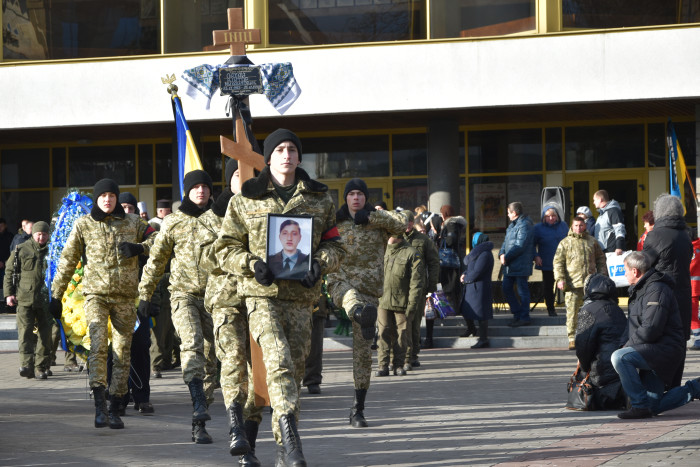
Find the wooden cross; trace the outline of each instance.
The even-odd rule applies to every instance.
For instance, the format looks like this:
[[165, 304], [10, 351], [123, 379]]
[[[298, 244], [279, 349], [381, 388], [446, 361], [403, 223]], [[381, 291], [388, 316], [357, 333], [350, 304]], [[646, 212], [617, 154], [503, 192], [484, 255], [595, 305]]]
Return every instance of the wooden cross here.
[[[264, 157], [253, 150], [251, 143], [248, 139], [245, 124], [237, 109], [232, 107], [231, 111], [235, 112], [235, 131], [236, 141], [220, 135], [221, 153], [238, 161], [239, 179], [239, 185], [254, 177], [254, 169], [262, 170], [265, 166]], [[229, 31], [213, 31], [213, 45], [230, 45], [230, 55], [245, 55], [245, 46], [249, 43], [257, 44], [261, 42], [259, 29], [243, 29], [242, 8], [230, 8], [227, 10]], [[250, 338], [251, 354], [251, 365], [254, 383], [255, 401], [255, 406], [270, 406], [270, 399], [266, 379], [266, 370], [262, 354], [262, 350], [251, 334]], [[245, 98], [246, 105], [249, 99]], [[226, 179], [227, 184], [231, 181]], [[237, 191], [241, 191], [239, 186]]]
[[213, 31], [213, 46], [230, 45], [230, 51], [231, 55], [245, 55], [246, 44], [257, 44], [261, 43], [261, 36], [260, 29], [244, 29], [243, 16], [243, 12], [242, 8], [227, 8], [228, 22], [229, 30], [223, 30]]

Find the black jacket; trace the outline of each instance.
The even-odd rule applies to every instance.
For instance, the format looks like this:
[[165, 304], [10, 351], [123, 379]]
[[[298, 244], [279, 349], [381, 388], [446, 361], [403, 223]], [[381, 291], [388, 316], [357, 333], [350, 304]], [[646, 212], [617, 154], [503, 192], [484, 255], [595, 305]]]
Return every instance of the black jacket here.
[[692, 312], [690, 274], [690, 264], [693, 254], [692, 244], [685, 221], [681, 216], [659, 218], [653, 228], [647, 235], [644, 245], [643, 250], [652, 260], [652, 266], [658, 271], [670, 275], [675, 283], [674, 294], [678, 303], [685, 340], [690, 339], [690, 325]]
[[623, 311], [617, 304], [617, 295], [615, 283], [608, 277], [601, 274], [594, 274], [585, 283], [584, 306], [579, 310], [575, 341], [576, 353], [583, 371], [590, 371], [590, 377], [593, 385], [599, 387], [619, 381], [619, 377], [611, 362], [611, 354], [619, 348], [620, 340], [625, 331], [627, 324], [627, 319]]
[[492, 275], [494, 264], [494, 259], [492, 251], [495, 246], [492, 242], [486, 241], [474, 247], [466, 259], [466, 266], [464, 282], [464, 299], [462, 302], [460, 312], [465, 319], [480, 320], [489, 320], [493, 318]]
[[678, 307], [673, 291], [674, 282], [671, 277], [652, 268], [634, 285], [629, 288], [629, 315], [627, 333], [622, 337], [626, 339], [625, 347], [631, 347], [639, 353], [649, 365], [666, 384], [670, 384], [679, 364], [682, 360], [686, 341]]

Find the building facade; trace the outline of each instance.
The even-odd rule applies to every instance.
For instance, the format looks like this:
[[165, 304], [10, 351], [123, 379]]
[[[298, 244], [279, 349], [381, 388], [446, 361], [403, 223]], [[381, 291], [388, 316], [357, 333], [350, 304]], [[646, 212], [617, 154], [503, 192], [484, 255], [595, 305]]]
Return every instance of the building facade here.
[[[214, 50], [211, 31], [227, 29], [226, 7], [243, 7], [246, 28], [261, 29], [262, 43], [248, 46], [247, 55], [256, 64], [290, 62], [303, 93], [282, 117], [261, 94], [250, 96], [254, 132], [260, 140], [279, 126], [294, 130], [303, 138], [303, 167], [330, 186], [336, 199], [349, 178], [364, 177], [375, 200], [410, 209], [425, 203], [434, 211], [449, 203], [468, 218], [470, 233], [481, 229], [498, 239], [506, 227], [505, 206], [519, 200], [536, 222], [540, 217], [540, 196], [543, 186], [565, 186], [572, 207], [591, 206], [593, 192], [605, 187], [625, 212], [630, 249], [642, 231], [641, 218], [659, 194], [668, 191], [666, 121], [673, 120], [693, 181], [700, 137], [700, 0], [678, 1], [647, 0], [600, 2], [589, 0], [261, 0], [232, 1], [136, 0], [109, 7], [100, 1], [56, 2], [8, 0], [2, 4], [3, 52], [0, 67], [0, 214], [12, 229], [24, 218], [48, 220], [68, 188], [89, 189], [99, 177], [110, 176], [154, 210], [154, 200], [174, 197], [174, 125], [170, 100], [161, 78], [205, 63], [215, 65], [227, 61], [228, 51]], [[219, 135], [231, 136], [233, 123], [226, 113], [226, 97], [214, 96], [208, 108], [184, 95], [181, 99], [204, 165], [221, 190], [223, 179]], [[696, 225], [697, 210], [688, 198], [688, 222]]]

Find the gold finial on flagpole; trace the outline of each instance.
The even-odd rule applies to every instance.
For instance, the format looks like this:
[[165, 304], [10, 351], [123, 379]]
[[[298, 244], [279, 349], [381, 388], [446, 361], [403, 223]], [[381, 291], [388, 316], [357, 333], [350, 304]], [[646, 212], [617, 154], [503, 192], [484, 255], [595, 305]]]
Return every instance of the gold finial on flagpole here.
[[166, 72], [166, 76], [165, 78], [161, 78], [162, 83], [164, 84], [168, 84], [167, 92], [173, 95], [173, 96], [177, 96], [177, 93], [178, 89], [177, 85], [173, 84], [176, 79], [174, 73], [168, 76]]

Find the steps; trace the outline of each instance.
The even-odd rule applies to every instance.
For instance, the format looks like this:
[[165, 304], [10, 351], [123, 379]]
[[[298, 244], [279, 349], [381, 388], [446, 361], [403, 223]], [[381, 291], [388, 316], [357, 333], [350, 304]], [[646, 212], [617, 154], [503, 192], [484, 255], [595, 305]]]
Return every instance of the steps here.
[[4, 313], [0, 315], [0, 351], [18, 351], [18, 335], [17, 331], [16, 318], [15, 314], [8, 314]]
[[[550, 317], [544, 308], [537, 308], [531, 312], [531, 325], [517, 328], [512, 328], [507, 325], [513, 320], [511, 313], [502, 311], [494, 314], [494, 319], [489, 322], [489, 332], [490, 348], [557, 348], [568, 349], [566, 326], [565, 308], [560, 306], [557, 310], [558, 317]], [[458, 337], [467, 329], [462, 316], [458, 316], [436, 321], [433, 333], [434, 348], [468, 348], [476, 343], [477, 337]], [[333, 333], [337, 322], [332, 316], [325, 330], [324, 349], [331, 350], [352, 349], [352, 337], [338, 336]], [[421, 337], [425, 338], [425, 321], [421, 328]]]

